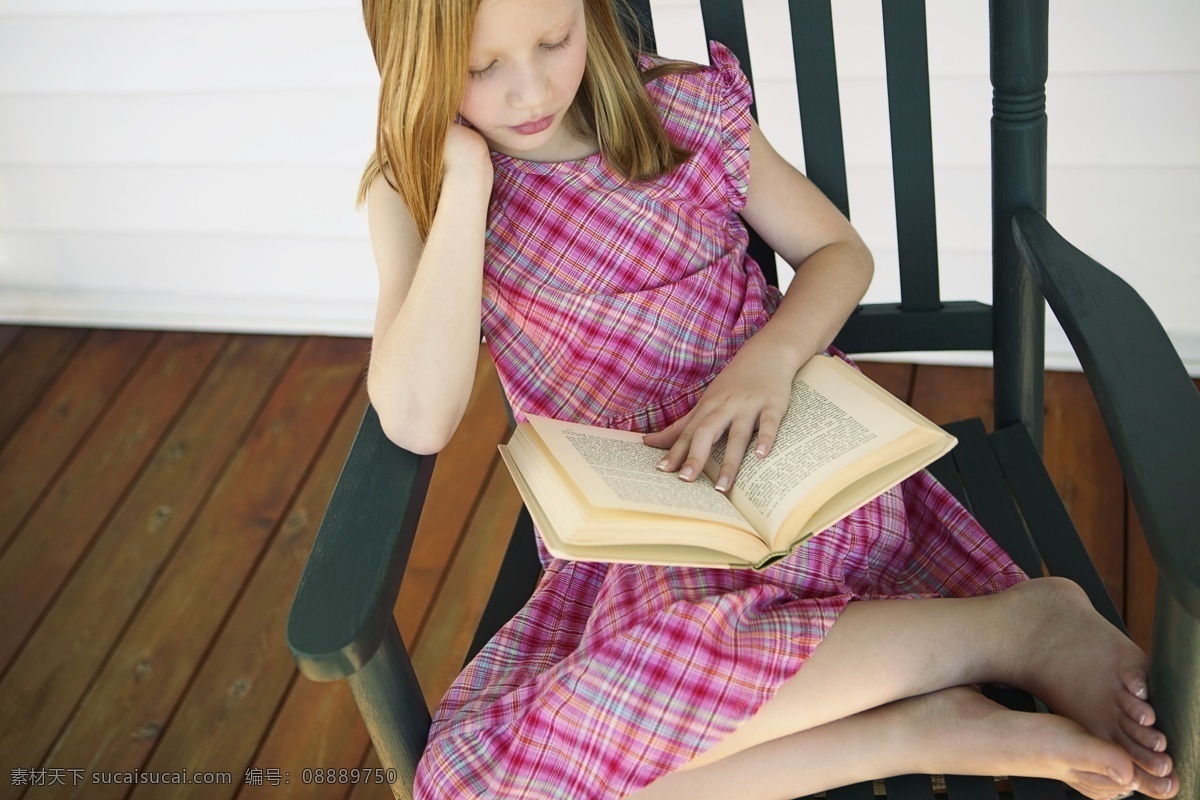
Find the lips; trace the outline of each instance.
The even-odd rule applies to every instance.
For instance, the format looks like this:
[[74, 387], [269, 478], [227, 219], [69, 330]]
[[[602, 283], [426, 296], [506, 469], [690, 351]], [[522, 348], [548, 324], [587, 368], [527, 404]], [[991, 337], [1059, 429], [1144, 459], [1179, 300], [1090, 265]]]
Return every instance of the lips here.
[[552, 123], [554, 119], [554, 115], [550, 115], [518, 126], [512, 126], [513, 130], [522, 135], [531, 135], [539, 133], [547, 129]]

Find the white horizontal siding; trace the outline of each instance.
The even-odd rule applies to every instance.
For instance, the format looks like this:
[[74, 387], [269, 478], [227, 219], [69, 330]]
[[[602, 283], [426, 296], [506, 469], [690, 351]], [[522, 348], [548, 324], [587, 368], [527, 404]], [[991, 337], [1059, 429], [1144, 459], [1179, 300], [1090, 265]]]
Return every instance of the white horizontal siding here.
[[[369, 332], [374, 303], [374, 271], [363, 215], [353, 209], [354, 190], [372, 144], [377, 82], [357, 3], [346, 0], [0, 0], [0, 319], [240, 330]], [[1200, 233], [1200, 139], [1200, 2], [1159, 0], [1131, 5], [1115, 0], [1056, 0], [1051, 9], [1049, 208], [1051, 220], [1076, 244], [1134, 284], [1160, 316], [1182, 351], [1200, 373]], [[942, 295], [956, 299], [989, 299], [989, 121], [986, 2], [928, 0]], [[868, 300], [893, 300], [899, 296], [879, 0], [839, 0], [834, 4], [852, 217], [877, 256], [878, 276]], [[746, 0], [762, 125], [781, 152], [803, 167], [786, 0]], [[656, 0], [660, 52], [677, 57], [706, 60], [697, 0]]]

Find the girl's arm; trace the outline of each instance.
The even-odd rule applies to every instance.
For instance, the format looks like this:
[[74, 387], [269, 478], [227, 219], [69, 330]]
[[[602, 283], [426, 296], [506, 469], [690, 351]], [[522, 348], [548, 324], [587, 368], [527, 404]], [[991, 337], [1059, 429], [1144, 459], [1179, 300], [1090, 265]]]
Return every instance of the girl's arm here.
[[762, 458], [769, 452], [790, 397], [791, 384], [797, 369], [828, 346], [865, 293], [873, 274], [873, 259], [857, 233], [836, 207], [807, 179], [774, 150], [753, 122], [750, 137], [750, 180], [743, 217], [796, 272], [776, 314], [738, 353], [714, 380], [692, 411], [674, 424], [643, 439], [652, 446], [670, 448], [659, 467], [666, 471], [679, 470], [681, 479], [692, 480], [703, 467], [715, 442], [728, 431], [728, 444], [716, 486], [724, 492], [731, 486], [756, 427], [759, 435], [755, 455]]
[[438, 206], [427, 240], [422, 246], [413, 218], [399, 196], [380, 174], [368, 191], [368, 225], [379, 274], [380, 287], [368, 375], [368, 393], [389, 439], [414, 453], [435, 453], [444, 447], [460, 422], [471, 393], [478, 355], [484, 236], [493, 173], [486, 143], [478, 133], [452, 124], [445, 150], [446, 168]]

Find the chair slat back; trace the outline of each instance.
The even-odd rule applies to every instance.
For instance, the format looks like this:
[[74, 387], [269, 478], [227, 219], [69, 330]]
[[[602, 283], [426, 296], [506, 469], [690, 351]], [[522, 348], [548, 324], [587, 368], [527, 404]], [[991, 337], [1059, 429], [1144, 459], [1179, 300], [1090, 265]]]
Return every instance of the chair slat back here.
[[884, 0], [883, 11], [888, 97], [901, 286], [901, 308], [905, 311], [936, 311], [940, 306], [934, 192], [928, 54], [924, 0]]
[[793, 56], [802, 129], [806, 175], [849, 219], [850, 214], [831, 7], [830, 0], [789, 0]]

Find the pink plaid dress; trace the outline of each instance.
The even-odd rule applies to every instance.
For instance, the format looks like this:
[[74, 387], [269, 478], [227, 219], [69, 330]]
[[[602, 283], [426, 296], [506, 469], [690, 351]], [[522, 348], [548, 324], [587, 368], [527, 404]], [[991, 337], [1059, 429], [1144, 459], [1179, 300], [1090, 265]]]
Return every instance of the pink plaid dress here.
[[[849, 601], [856, 599], [978, 595], [999, 591], [1023, 579], [1022, 573], [946, 490], [921, 472], [763, 572], [574, 562], [553, 559], [541, 548], [545, 574], [534, 597], [459, 676], [439, 706], [416, 778], [417, 798], [594, 799], [623, 797], [711, 747], [747, 719], [803, 666]], [[566, 163], [533, 163], [494, 153], [495, 186], [487, 236], [482, 325], [507, 395], [517, 417], [530, 413], [638, 431], [656, 431], [686, 413], [742, 343], [767, 321], [780, 299], [746, 251], [747, 232], [736, 213], [744, 206], [749, 174], [749, 87], [730, 51], [713, 43], [711, 69], [657, 79], [647, 87], [672, 138], [696, 155], [671, 174], [648, 185], [629, 185], [597, 156]]]

